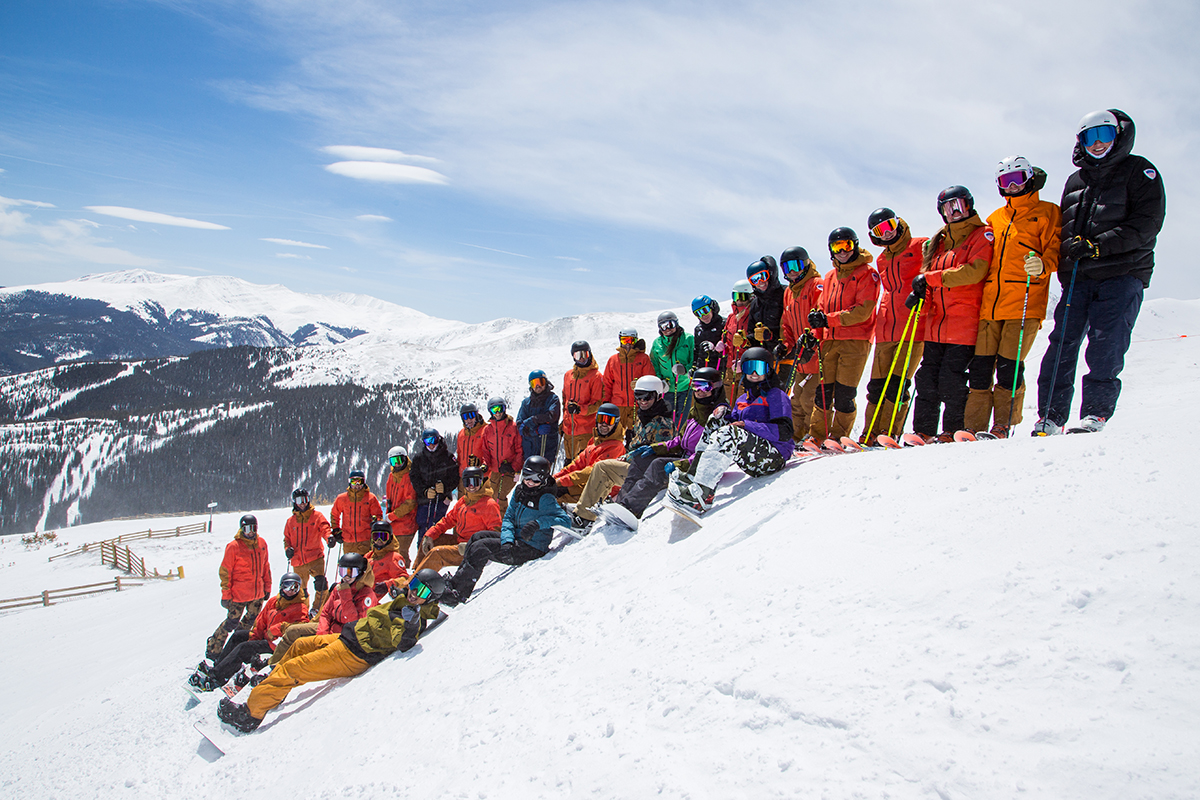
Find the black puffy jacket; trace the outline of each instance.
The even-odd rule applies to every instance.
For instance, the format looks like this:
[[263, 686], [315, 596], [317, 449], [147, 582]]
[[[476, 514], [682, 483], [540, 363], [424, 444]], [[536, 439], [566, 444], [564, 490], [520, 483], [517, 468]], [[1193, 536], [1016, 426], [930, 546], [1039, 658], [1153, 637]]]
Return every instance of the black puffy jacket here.
[[411, 459], [410, 478], [418, 503], [434, 502], [425, 497], [428, 488], [435, 488], [437, 482], [442, 481], [444, 491], [441, 497], [448, 497], [459, 485], [459, 475], [457, 461], [450, 454], [444, 440], [440, 439], [435, 449], [431, 452], [418, 442], [420, 448]]
[[[1102, 159], [1095, 159], [1076, 142], [1072, 162], [1080, 168], [1067, 179], [1060, 204], [1062, 212], [1062, 243], [1081, 235], [1099, 247], [1100, 258], [1082, 258], [1077, 263], [1082, 275], [1096, 281], [1130, 274], [1141, 280], [1144, 286], [1149, 286], [1154, 264], [1153, 248], [1165, 217], [1165, 192], [1161, 178], [1153, 164], [1143, 157], [1131, 154], [1136, 129], [1131, 118], [1120, 110], [1110, 109], [1120, 123], [1118, 134], [1111, 151]], [[1069, 285], [1076, 262], [1063, 259], [1057, 275], [1064, 286]]]
[[754, 288], [745, 328], [747, 335], [752, 337], [757, 324], [761, 323], [769, 332], [768, 337], [763, 343], [768, 349], [781, 340], [780, 329], [784, 305], [785, 287], [780, 283], [775, 259], [771, 256], [763, 256], [761, 260], [768, 265], [770, 277], [768, 285], [762, 292]]
[[695, 353], [694, 364], [695, 368], [708, 367], [717, 367], [721, 360], [721, 354], [715, 350], [716, 346], [721, 340], [726, 320], [718, 313], [714, 313], [709, 324], [701, 322], [695, 327], [694, 334]]

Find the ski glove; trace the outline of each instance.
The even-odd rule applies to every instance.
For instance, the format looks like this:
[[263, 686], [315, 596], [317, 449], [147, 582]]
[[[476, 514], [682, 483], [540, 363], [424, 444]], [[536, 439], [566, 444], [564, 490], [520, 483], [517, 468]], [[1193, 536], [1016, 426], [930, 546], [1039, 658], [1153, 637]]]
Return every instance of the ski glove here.
[[771, 330], [769, 329], [761, 323], [757, 323], [754, 330], [754, 339], [761, 344], [774, 338]]
[[574, 401], [568, 401], [566, 408], [567, 412], [571, 414], [577, 414], [581, 413], [581, 409], [579, 405]]
[[726, 405], [719, 405], [710, 413], [710, 419], [719, 420], [723, 419], [730, 408]]
[[513, 543], [509, 542], [505, 542], [500, 545], [499, 555], [502, 562], [507, 563], [512, 560], [513, 547]]
[[632, 454], [634, 457], [645, 458], [653, 453], [653, 448], [649, 445], [644, 445], [635, 449]]
[[431, 500], [436, 498], [437, 493], [434, 487], [429, 487], [426, 491], [426, 497]]
[[668, 461], [663, 465], [664, 474], [668, 476], [676, 470], [676, 464], [672, 461]]
[[1067, 241], [1063, 246], [1062, 252], [1065, 257], [1072, 260], [1080, 260], [1084, 258], [1096, 259], [1100, 257], [1100, 253], [1098, 245], [1090, 240], [1080, 236], [1077, 236]]
[[811, 327], [815, 329], [820, 329], [828, 327], [828, 318], [826, 314], [819, 309], [813, 309], [808, 316], [808, 322]]
[[733, 334], [732, 339], [732, 343], [733, 347], [738, 348], [744, 344], [745, 340], [745, 337], [742, 331], [738, 331]]
[[806, 330], [798, 339], [798, 344], [802, 347], [799, 360], [801, 363], [809, 361], [813, 356], [818, 345], [818, 341], [811, 331]]
[[444, 494], [445, 492], [444, 485], [442, 481], [438, 481], [435, 485], [435, 487], [437, 494]]
[[520, 530], [520, 538], [525, 541], [529, 541], [540, 529], [540, 524], [536, 521], [529, 521]]
[[419, 617], [419, 610], [411, 606], [406, 606], [401, 609], [400, 615], [405, 622], [411, 624], [417, 624]]
[[398, 584], [392, 584], [388, 590], [389, 596], [393, 599], [400, 597], [403, 592]]
[[1031, 251], [1025, 256], [1023, 266], [1025, 271], [1030, 278], [1035, 278], [1043, 274], [1044, 270], [1044, 265], [1043, 260]]
[[499, 470], [502, 475], [514, 475], [514, 469], [512, 463], [509, 461], [502, 461]]
[[552, 491], [555, 497], [560, 498], [570, 493], [570, 487], [566, 486], [560, 485], [556, 483]]
[[285, 548], [285, 556], [288, 561], [291, 561], [295, 555], [295, 549], [291, 547]]
[[344, 543], [342, 532], [339, 528], [334, 528], [327, 540], [327, 544], [330, 549], [334, 548], [336, 545]]
[[924, 274], [917, 274], [912, 280], [911, 286], [913, 295], [914, 295], [919, 299], [925, 299], [927, 288], [927, 280]]

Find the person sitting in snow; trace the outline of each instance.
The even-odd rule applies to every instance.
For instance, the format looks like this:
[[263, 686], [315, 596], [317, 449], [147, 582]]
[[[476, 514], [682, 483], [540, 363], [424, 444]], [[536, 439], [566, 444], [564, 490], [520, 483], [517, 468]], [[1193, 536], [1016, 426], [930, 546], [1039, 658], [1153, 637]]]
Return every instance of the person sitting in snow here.
[[204, 661], [189, 679], [189, 683], [202, 691], [211, 691], [224, 685], [247, 663], [259, 667], [266, 663], [259, 660], [261, 656], [275, 651], [275, 642], [292, 624], [308, 622], [308, 601], [302, 590], [302, 579], [297, 573], [288, 572], [281, 577], [278, 595], [270, 598], [256, 617], [253, 629], [248, 631], [238, 630], [230, 636], [215, 664], [210, 668]]
[[343, 626], [361, 618], [376, 602], [374, 574], [364, 555], [353, 553], [344, 553], [338, 560], [338, 580], [321, 610], [317, 622], [301, 623], [290, 626], [285, 632], [268, 663], [275, 664], [280, 661], [294, 642], [305, 637], [339, 632]]
[[702, 514], [711, 508], [716, 487], [725, 471], [735, 464], [753, 478], [780, 471], [794, 450], [790, 398], [775, 384], [774, 359], [770, 352], [760, 347], [751, 347], [742, 354], [741, 371], [746, 392], [738, 398], [733, 409], [726, 413], [715, 408], [713, 416], [718, 426], [697, 447], [699, 454], [688, 470], [677, 470], [672, 473], [668, 487], [668, 496]]
[[440, 612], [436, 603], [444, 588], [444, 578], [431, 570], [420, 570], [409, 582], [403, 595], [373, 608], [352, 624], [345, 625], [340, 632], [308, 637], [293, 645], [271, 673], [253, 689], [244, 705], [223, 697], [218, 707], [218, 718], [244, 733], [252, 732], [260, 725], [267, 712], [281, 704], [293, 689], [306, 683], [357, 676], [395, 651], [406, 652], [413, 647], [429, 621], [436, 619]]
[[603, 403], [594, 416], [593, 434], [592, 438], [575, 459], [554, 475], [556, 485], [555, 494], [561, 502], [573, 502], [577, 500], [591, 474], [593, 465], [602, 460], [616, 458], [625, 455], [624, 432], [619, 423], [620, 409], [612, 403]]
[[474, 534], [484, 530], [493, 531], [500, 529], [503, 515], [499, 505], [492, 496], [486, 477], [486, 466], [467, 467], [462, 476], [460, 497], [447, 514], [429, 530], [422, 542], [417, 568], [439, 570], [444, 566], [460, 566], [468, 542]]
[[226, 610], [226, 617], [206, 642], [206, 658], [215, 662], [219, 657], [227, 638], [234, 630], [250, 630], [270, 591], [271, 579], [267, 543], [257, 536], [258, 524], [255, 515], [247, 514], [241, 517], [234, 539], [226, 547], [219, 571], [221, 588], [221, 607]]

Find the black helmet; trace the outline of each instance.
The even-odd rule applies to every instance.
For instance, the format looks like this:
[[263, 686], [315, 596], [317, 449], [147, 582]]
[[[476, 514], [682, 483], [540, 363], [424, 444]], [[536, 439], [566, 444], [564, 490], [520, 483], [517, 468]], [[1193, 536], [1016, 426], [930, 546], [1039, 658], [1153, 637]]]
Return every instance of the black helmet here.
[[251, 514], [245, 514], [240, 518], [238, 531], [246, 538], [256, 538], [258, 525], [256, 517]]
[[442, 438], [439, 432], [433, 428], [426, 428], [421, 433], [421, 439], [423, 446], [427, 449], [435, 447], [441, 443]]
[[306, 488], [296, 488], [292, 493], [292, 501], [294, 510], [298, 508], [298, 501], [302, 498], [305, 503], [309, 503], [309, 494]]
[[[804, 247], [796, 246], [787, 249], [780, 255], [780, 263], [783, 267], [785, 273], [797, 271], [803, 272], [805, 269], [810, 256]], [[789, 269], [789, 262], [796, 262], [796, 267], [793, 269]]]
[[372, 523], [371, 530], [371, 534], [372, 546], [378, 549], [386, 546], [392, 540], [392, 527], [390, 523], [385, 520], [379, 520]]
[[303, 581], [297, 573], [289, 571], [283, 574], [280, 579], [279, 586], [279, 594], [290, 599], [295, 597], [300, 593]]
[[365, 472], [359, 469], [351, 470], [348, 476], [348, 482], [351, 483], [357, 478], [362, 479], [365, 484]]
[[591, 352], [591, 348], [589, 342], [582, 340], [574, 342], [571, 346], [570, 353], [573, 355], [578, 352]]
[[421, 596], [419, 587], [424, 586], [430, 590], [430, 594], [426, 596], [435, 601], [445, 593], [447, 586], [445, 578], [434, 569], [426, 568], [417, 571], [408, 584], [408, 588]]
[[468, 466], [462, 473], [461, 478], [463, 487], [468, 489], [481, 488], [486, 481], [487, 477], [487, 469], [483, 466]]
[[713, 367], [702, 367], [695, 370], [692, 376], [692, 381], [703, 381], [715, 386], [721, 385], [721, 376], [719, 371]]
[[338, 559], [338, 567], [357, 568], [360, 574], [367, 568], [367, 563], [364, 555], [358, 553], [346, 552]]
[[[852, 241], [855, 252], [859, 247], [859, 240], [855, 230], [844, 226], [833, 229], [830, 233], [828, 239], [828, 245], [831, 246], [835, 242], [848, 240]], [[829, 255], [833, 255], [832, 248]]]
[[542, 456], [534, 455], [526, 459], [523, 465], [521, 475], [521, 481], [532, 480], [537, 480], [539, 486], [544, 486], [548, 485], [551, 479], [552, 468], [550, 462]]
[[773, 354], [768, 349], [761, 347], [751, 347], [744, 351], [741, 357], [739, 372], [744, 372], [745, 364], [749, 361], [761, 361], [765, 362], [768, 368], [768, 374], [774, 371], [775, 360]]
[[885, 207], [881, 207], [872, 212], [868, 218], [868, 228], [872, 229], [883, 221], [896, 218], [896, 214], [892, 209]]
[[746, 276], [748, 280], [753, 275], [764, 270], [768, 271], [771, 277], [775, 277], [778, 266], [773, 256], [765, 255], [758, 260], [750, 264], [746, 269]]
[[620, 416], [620, 408], [611, 402], [606, 402], [601, 404], [597, 410], [597, 415], [602, 415], [613, 416], [619, 418]]
[[958, 198], [965, 198], [967, 205], [967, 215], [969, 216], [974, 213], [974, 202], [973, 197], [970, 192], [966, 187], [959, 185], [953, 185], [943, 190], [938, 196], [937, 205], [938, 214], [946, 221], [942, 211], [943, 204], [951, 199]]
[[465, 403], [460, 408], [460, 418], [466, 418], [469, 416], [478, 416], [479, 414], [478, 409], [474, 403]]

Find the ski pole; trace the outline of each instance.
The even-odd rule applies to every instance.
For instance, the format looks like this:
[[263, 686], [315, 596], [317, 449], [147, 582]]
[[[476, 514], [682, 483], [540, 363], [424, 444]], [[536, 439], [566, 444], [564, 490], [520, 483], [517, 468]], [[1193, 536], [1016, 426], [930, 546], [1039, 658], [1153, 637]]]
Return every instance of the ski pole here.
[[[880, 409], [886, 399], [887, 388], [893, 377], [894, 369], [904, 342], [909, 337], [909, 325], [912, 324], [915, 340], [915, 325], [916, 305], [911, 310], [902, 331], [900, 343], [895, 352], [881, 391], [880, 401], [876, 405], [874, 413], [866, 429], [868, 436], [874, 428], [875, 423], [878, 418]], [[899, 381], [903, 382], [905, 376], [900, 376]], [[897, 391], [897, 401], [899, 398], [899, 391]], [[888, 435], [890, 436], [890, 426]]]
[[1055, 391], [1055, 385], [1065, 339], [1067, 333], [1066, 326], [1072, 299], [1074, 285], [1078, 270], [1079, 259], [1075, 259], [1073, 266], [1072, 277], [1069, 287], [1061, 325], [1063, 329], [1056, 355], [1049, 388], [1049, 396], [1044, 414], [1039, 401], [1039, 418], [1047, 419], [1050, 406], [1053, 402]]
[[1022, 311], [1021, 322], [1013, 381], [1008, 418], [1006, 426], [1009, 430], [1009, 435], [1011, 435], [1012, 420], [1015, 403], [1015, 396], [1021, 370], [1024, 326], [1025, 326], [1030, 286], [1032, 276], [1027, 274], [1025, 285], [1025, 291]]
[[826, 394], [825, 390], [826, 386], [823, 373], [823, 358], [821, 352], [820, 342], [818, 339], [817, 346], [817, 350], [819, 381], [819, 385], [817, 391], [821, 393], [823, 401], [825, 405], [822, 407], [824, 420], [824, 439], [829, 439], [829, 430], [828, 407], [832, 402], [832, 398]]
[[[910, 337], [903, 368], [903, 375], [907, 376], [910, 363], [912, 350], [914, 349], [917, 326], [917, 322], [923, 309], [924, 298], [920, 298], [915, 310], [914, 322]], [[889, 421], [888, 434], [891, 437], [895, 424], [896, 416], [900, 403], [896, 401], [893, 405], [892, 415]], [[902, 400], [901, 392], [897, 393], [897, 401]]]

